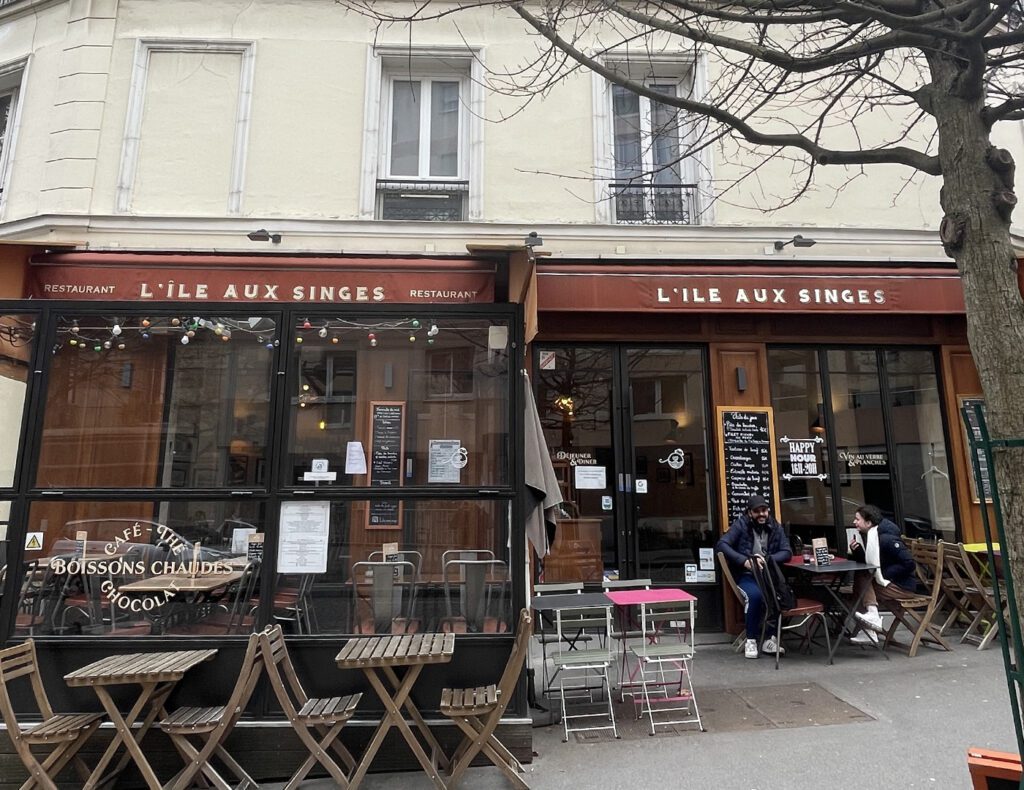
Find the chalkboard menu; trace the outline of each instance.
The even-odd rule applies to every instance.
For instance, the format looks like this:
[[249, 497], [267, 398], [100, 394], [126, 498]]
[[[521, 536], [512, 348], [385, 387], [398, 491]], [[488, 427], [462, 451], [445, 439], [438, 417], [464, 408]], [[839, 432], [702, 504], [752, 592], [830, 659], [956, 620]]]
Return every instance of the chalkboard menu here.
[[717, 408], [719, 475], [722, 509], [727, 526], [744, 512], [749, 496], [760, 495], [773, 505], [773, 516], [778, 517], [778, 502], [776, 492], [776, 455], [774, 435], [773, 412], [771, 407], [721, 407]]
[[[404, 458], [404, 436], [405, 402], [370, 402], [370, 437], [368, 483], [373, 487], [400, 487], [402, 483], [402, 469]], [[401, 529], [401, 503], [398, 499], [370, 500], [367, 527], [374, 529]]]
[[[970, 458], [970, 440], [972, 436], [975, 440], [980, 441], [982, 437], [980, 427], [974, 406], [981, 405], [982, 414], [985, 416], [985, 399], [979, 395], [974, 397], [958, 397], [959, 403], [965, 422], [965, 429], [968, 433], [967, 440], [967, 445], [969, 477], [973, 501], [980, 504], [974, 465]], [[991, 491], [990, 472], [984, 450], [979, 447], [976, 451], [978, 466], [980, 470], [984, 497], [987, 502], [992, 502]]]

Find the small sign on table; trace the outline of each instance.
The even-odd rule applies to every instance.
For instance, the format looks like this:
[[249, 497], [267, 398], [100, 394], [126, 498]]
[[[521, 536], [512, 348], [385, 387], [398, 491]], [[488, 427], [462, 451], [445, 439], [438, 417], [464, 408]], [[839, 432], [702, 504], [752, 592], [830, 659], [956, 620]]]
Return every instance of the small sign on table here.
[[814, 564], [820, 566], [827, 566], [831, 564], [831, 555], [828, 549], [827, 538], [813, 538], [812, 544]]

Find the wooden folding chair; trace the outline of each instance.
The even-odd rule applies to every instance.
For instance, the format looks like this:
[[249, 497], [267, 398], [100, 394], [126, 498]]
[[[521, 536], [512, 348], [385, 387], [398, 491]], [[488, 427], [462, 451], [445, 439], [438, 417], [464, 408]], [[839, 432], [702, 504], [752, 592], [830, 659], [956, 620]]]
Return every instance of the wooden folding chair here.
[[[997, 610], [993, 587], [983, 579], [979, 570], [962, 544], [943, 543], [944, 559], [947, 555], [951, 558], [945, 561], [949, 567], [951, 577], [955, 577], [957, 585], [962, 589], [964, 597], [971, 607], [969, 614], [970, 621], [960, 641], [978, 641], [978, 650], [986, 648], [998, 634], [999, 628]], [[1004, 599], [1002, 603], [1002, 617], [1008, 622], [1008, 601]]]
[[498, 684], [473, 688], [446, 688], [442, 690], [440, 712], [454, 722], [464, 733], [464, 740], [452, 756], [450, 777], [447, 783], [449, 789], [455, 787], [475, 757], [482, 751], [510, 780], [515, 787], [528, 789], [528, 784], [518, 775], [524, 771], [522, 765], [494, 735], [501, 718], [511, 700], [528, 651], [532, 624], [531, 612], [525, 608], [520, 612], [513, 649]]
[[310, 753], [286, 785], [284, 790], [295, 790], [317, 762], [324, 766], [339, 788], [347, 788], [349, 784], [346, 774], [329, 754], [328, 749], [332, 749], [351, 771], [356, 764], [351, 754], [338, 740], [338, 734], [353, 715], [362, 693], [330, 698], [311, 698], [305, 693], [289, 656], [281, 625], [269, 627], [259, 634], [262, 660], [277, 700], [300, 740]]
[[[185, 707], [177, 709], [157, 725], [171, 738], [187, 765], [165, 787], [175, 790], [184, 790], [192, 786], [192, 782], [200, 772], [216, 787], [225, 790], [232, 787], [216, 770], [210, 762], [215, 754], [240, 781], [242, 787], [259, 786], [224, 748], [223, 743], [243, 713], [256, 686], [262, 670], [259, 635], [253, 633], [249, 638], [237, 681], [226, 705], [213, 707]], [[205, 742], [199, 750], [191, 743], [190, 738], [203, 738]]]
[[[894, 646], [907, 651], [909, 657], [916, 656], [921, 643], [928, 643], [947, 651], [953, 650], [939, 632], [939, 626], [933, 622], [942, 595], [941, 574], [936, 574], [932, 580], [928, 593], [904, 600], [879, 599], [879, 607], [885, 609], [893, 614], [894, 620], [886, 633], [884, 647]], [[914, 635], [910, 645], [905, 645], [895, 640], [894, 635], [901, 624]], [[935, 549], [935, 568], [941, 568], [943, 561], [943, 547], [939, 543]], [[914, 548], [919, 553], [926, 549], [930, 552], [930, 544], [923, 541]]]
[[[30, 639], [23, 644], [0, 651], [0, 709], [11, 741], [30, 777], [20, 788], [24, 790], [38, 786], [47, 790], [58, 790], [54, 778], [73, 759], [76, 771], [84, 783], [91, 773], [77, 753], [96, 730], [103, 718], [102, 714], [54, 714], [40, 677], [34, 642]], [[19, 722], [12, 703], [8, 684], [25, 677], [30, 683], [35, 700], [43, 721], [28, 728]], [[33, 745], [54, 747], [41, 763], [32, 751]]]

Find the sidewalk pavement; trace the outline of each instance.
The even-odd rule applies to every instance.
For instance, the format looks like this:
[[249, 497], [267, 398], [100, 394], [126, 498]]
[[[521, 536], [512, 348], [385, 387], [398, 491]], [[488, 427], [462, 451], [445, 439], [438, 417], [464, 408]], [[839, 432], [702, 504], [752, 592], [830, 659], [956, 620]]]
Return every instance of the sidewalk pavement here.
[[[561, 725], [534, 727], [535, 762], [526, 766], [525, 781], [535, 790], [659, 787], [669, 790], [818, 790], [823, 786], [907, 789], [970, 790], [965, 751], [971, 746], [1017, 751], [1000, 648], [979, 651], [972, 645], [955, 644], [953, 653], [923, 647], [914, 659], [893, 649], [888, 661], [875, 650], [841, 645], [834, 666], [826, 666], [824, 648], [816, 648], [813, 655], [786, 655], [778, 672], [768, 655], [752, 661], [732, 651], [725, 634], [699, 635], [693, 680], [708, 732], [690, 726], [651, 737], [628, 717], [629, 704], [616, 707], [624, 737], [616, 741], [608, 731], [583, 740], [575, 734], [564, 744]], [[421, 772], [368, 775], [362, 786], [370, 790], [428, 790], [432, 785]], [[470, 790], [503, 790], [511, 786], [495, 768], [471, 768], [460, 787]], [[301, 790], [325, 789], [334, 785], [323, 780], [304, 782]], [[807, 718], [803, 720], [801, 693], [807, 694]], [[550, 717], [534, 712], [537, 724]], [[788, 691], [773, 705], [773, 694]], [[823, 720], [849, 723], [821, 724]]]

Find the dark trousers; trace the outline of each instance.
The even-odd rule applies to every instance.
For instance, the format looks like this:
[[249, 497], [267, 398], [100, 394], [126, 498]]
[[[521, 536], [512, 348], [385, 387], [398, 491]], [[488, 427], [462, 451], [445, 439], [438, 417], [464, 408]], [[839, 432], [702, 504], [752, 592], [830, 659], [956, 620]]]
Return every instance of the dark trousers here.
[[[763, 595], [753, 575], [748, 572], [743, 572], [736, 580], [738, 585], [745, 595], [747, 599], [745, 610], [745, 626], [748, 639], [759, 639], [761, 627], [765, 612], [765, 607]], [[775, 622], [767, 622], [765, 629], [766, 638], [775, 634]]]

